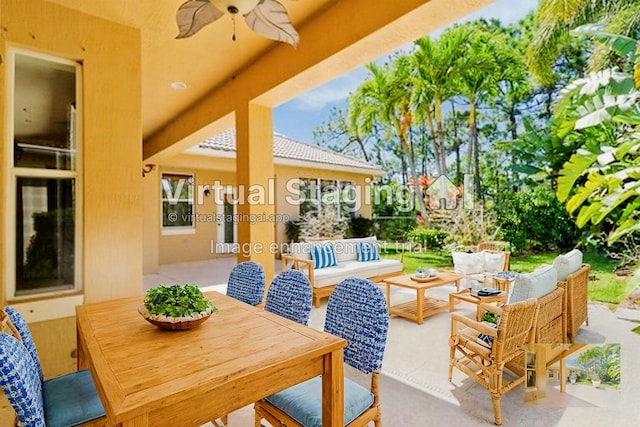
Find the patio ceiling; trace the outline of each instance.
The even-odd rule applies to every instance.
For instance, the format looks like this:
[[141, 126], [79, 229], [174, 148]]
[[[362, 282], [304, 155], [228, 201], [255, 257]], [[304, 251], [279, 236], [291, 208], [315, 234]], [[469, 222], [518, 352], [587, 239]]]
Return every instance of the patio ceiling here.
[[[177, 27], [175, 21], [176, 10], [185, 0], [48, 0], [54, 3], [141, 30], [142, 52], [142, 103], [144, 160], [149, 161], [180, 152], [233, 124], [234, 102], [256, 102], [267, 107], [274, 107], [457, 19], [494, 1], [490, 0], [410, 0], [395, 1], [383, 0], [282, 0], [301, 39], [298, 49], [266, 39], [251, 31], [241, 18], [236, 21], [236, 41], [232, 40], [232, 20], [228, 15], [207, 26], [194, 36], [176, 41]], [[172, 89], [170, 84], [177, 81], [187, 84], [186, 90]]]

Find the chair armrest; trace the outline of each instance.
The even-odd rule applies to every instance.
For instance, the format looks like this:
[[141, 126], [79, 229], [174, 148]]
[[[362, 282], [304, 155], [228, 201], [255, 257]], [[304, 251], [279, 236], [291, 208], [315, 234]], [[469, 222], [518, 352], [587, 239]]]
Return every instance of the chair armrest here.
[[282, 271], [285, 271], [287, 268], [287, 262], [290, 261], [293, 263], [293, 268], [303, 271], [303, 268], [301, 268], [301, 264], [306, 266], [308, 273], [308, 277], [310, 282], [314, 287], [314, 269], [315, 261], [313, 260], [299, 258], [289, 255], [283, 254], [281, 255], [282, 267]]
[[456, 328], [455, 322], [459, 322], [483, 334], [495, 337], [497, 337], [497, 329], [489, 326], [485, 323], [476, 321], [460, 314], [455, 312], [451, 314], [452, 328], [452, 335], [455, 334]]

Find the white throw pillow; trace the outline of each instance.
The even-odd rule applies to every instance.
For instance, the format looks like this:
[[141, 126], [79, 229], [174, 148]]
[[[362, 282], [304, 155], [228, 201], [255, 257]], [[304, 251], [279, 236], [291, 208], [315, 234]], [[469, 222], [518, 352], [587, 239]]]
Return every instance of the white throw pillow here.
[[553, 265], [558, 271], [558, 281], [566, 281], [568, 276], [569, 275], [577, 271], [581, 268], [583, 261], [583, 255], [581, 251], [577, 249], [575, 249], [565, 254], [560, 255], [554, 260]]
[[291, 250], [291, 255], [296, 258], [300, 259], [311, 260], [311, 247], [310, 243], [303, 242], [301, 243], [292, 243], [290, 248]]
[[506, 253], [494, 253], [483, 251], [482, 252], [484, 255], [484, 272], [495, 273], [502, 272], [504, 268]]
[[452, 252], [453, 261], [454, 265], [454, 271], [459, 274], [465, 274], [463, 275], [474, 274], [479, 274], [483, 272], [484, 266], [484, 253], [479, 253]]
[[555, 290], [557, 286], [557, 270], [551, 265], [543, 264], [532, 272], [524, 274], [517, 274], [508, 300], [508, 304], [523, 301], [529, 298], [540, 298]]

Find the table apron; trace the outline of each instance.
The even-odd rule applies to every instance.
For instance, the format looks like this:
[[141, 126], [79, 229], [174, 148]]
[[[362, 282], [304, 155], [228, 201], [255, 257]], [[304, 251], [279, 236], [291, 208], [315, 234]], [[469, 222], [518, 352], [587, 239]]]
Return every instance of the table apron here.
[[245, 377], [213, 387], [202, 386], [197, 394], [186, 392], [187, 398], [173, 402], [156, 402], [148, 413], [144, 413], [144, 407], [137, 408], [128, 414], [122, 414], [116, 418], [122, 425], [108, 418], [108, 426], [130, 426], [146, 425], [156, 427], [191, 427], [202, 424], [220, 417], [250, 404], [258, 400], [308, 379], [321, 375], [324, 370], [324, 357], [320, 355], [311, 359], [301, 360], [289, 365], [278, 365], [270, 369], [265, 370], [258, 375], [254, 373]]

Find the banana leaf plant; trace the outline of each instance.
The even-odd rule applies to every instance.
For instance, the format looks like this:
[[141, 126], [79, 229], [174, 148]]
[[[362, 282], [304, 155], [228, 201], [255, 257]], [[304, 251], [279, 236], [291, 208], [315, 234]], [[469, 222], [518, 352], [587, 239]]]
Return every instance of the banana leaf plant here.
[[556, 104], [555, 119], [557, 136], [569, 140], [580, 138], [584, 141], [582, 148], [578, 149], [560, 171], [557, 184], [557, 195], [560, 201], [565, 202], [568, 211], [576, 216], [576, 224], [582, 228], [589, 223], [599, 226], [605, 219], [614, 224], [608, 235], [608, 242], [612, 243], [629, 234], [640, 231], [640, 41], [627, 37], [604, 33], [597, 24], [578, 28], [577, 33], [589, 35], [599, 43], [605, 43], [621, 58], [620, 65], [625, 70], [612, 69], [596, 72], [572, 82], [561, 92]]

